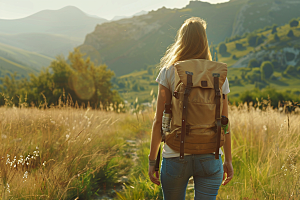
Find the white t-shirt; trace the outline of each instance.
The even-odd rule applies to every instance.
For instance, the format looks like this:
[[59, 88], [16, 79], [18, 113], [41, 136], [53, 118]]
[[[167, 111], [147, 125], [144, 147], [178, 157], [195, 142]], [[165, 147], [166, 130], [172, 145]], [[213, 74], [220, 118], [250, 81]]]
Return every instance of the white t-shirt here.
[[[165, 67], [161, 69], [160, 73], [159, 74], [156, 79], [156, 83], [157, 82], [162, 85], [169, 89], [171, 92], [172, 90], [172, 96], [175, 89], [175, 68], [173, 65], [168, 68]], [[163, 150], [162, 156], [165, 158], [175, 157], [179, 157], [179, 152], [177, 152], [172, 149], [165, 143]], [[222, 90], [223, 94], [228, 94], [230, 91], [229, 87], [229, 83], [227, 77], [222, 87]], [[221, 147], [219, 151], [222, 156], [223, 153], [221, 149]], [[184, 154], [187, 155], [191, 155], [189, 154]]]

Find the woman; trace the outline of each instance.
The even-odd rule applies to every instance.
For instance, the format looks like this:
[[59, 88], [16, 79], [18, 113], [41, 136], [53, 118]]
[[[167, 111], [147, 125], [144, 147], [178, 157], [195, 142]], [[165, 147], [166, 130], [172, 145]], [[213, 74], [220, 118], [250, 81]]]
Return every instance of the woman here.
[[[233, 172], [231, 152], [231, 144], [230, 131], [225, 136], [224, 148], [225, 160], [222, 168], [222, 159], [217, 160], [213, 159], [215, 157], [213, 153], [209, 154], [185, 154], [183, 162], [179, 159], [179, 152], [175, 151], [165, 143], [162, 155], [163, 159], [161, 169], [161, 180], [164, 199], [169, 200], [177, 200], [185, 199], [186, 188], [190, 177], [193, 176], [195, 193], [195, 199], [216, 199], [220, 185], [225, 185], [233, 178]], [[209, 48], [206, 33], [206, 22], [199, 18], [194, 17], [186, 20], [178, 31], [175, 43], [168, 49], [165, 55], [161, 60], [161, 70], [156, 80], [159, 84], [159, 88], [157, 100], [157, 105], [155, 117], [153, 124], [152, 131], [151, 144], [149, 158], [149, 170], [148, 174], [151, 181], [159, 186], [160, 184], [158, 173], [154, 177], [155, 169], [154, 164], [161, 141], [161, 137], [162, 117], [165, 103], [171, 102], [172, 94], [174, 90], [174, 76], [175, 70], [174, 64], [178, 61], [182, 61], [192, 59], [201, 59], [212, 60], [211, 54]], [[227, 94], [230, 92], [227, 78], [222, 87], [223, 95], [224, 93], [222, 115], [228, 117], [228, 101]], [[204, 164], [207, 159], [211, 160], [208, 164]], [[205, 173], [210, 171], [213, 173]], [[220, 151], [222, 155], [224, 153]]]

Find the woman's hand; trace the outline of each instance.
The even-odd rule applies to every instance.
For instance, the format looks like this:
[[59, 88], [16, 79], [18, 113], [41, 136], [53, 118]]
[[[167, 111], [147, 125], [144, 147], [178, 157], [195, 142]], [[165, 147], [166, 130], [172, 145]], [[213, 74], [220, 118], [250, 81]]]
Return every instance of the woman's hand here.
[[[223, 164], [223, 168], [224, 172], [223, 177], [223, 181], [222, 185], [226, 185], [229, 181], [230, 182], [233, 177], [234, 173], [232, 163], [231, 161], [225, 161]], [[228, 176], [225, 176], [225, 172], [226, 174]]]
[[[155, 171], [155, 166], [150, 166], [149, 164], [148, 174], [151, 181], [155, 184], [159, 186], [160, 184], [159, 175], [158, 171]], [[154, 174], [155, 172], [156, 176], [155, 178]]]

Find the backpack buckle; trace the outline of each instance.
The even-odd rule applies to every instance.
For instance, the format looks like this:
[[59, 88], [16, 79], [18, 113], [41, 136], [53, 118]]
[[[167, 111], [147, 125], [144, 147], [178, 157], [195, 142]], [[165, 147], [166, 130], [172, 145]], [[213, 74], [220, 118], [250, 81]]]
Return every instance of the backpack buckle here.
[[176, 91], [174, 91], [173, 96], [177, 99], [179, 99], [179, 93]]

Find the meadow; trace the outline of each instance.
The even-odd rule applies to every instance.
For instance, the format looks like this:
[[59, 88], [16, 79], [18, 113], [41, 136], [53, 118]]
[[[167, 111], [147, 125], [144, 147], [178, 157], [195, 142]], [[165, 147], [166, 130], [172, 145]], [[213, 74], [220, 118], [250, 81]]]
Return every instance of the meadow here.
[[[151, 183], [148, 177], [148, 159], [152, 120], [154, 116], [154, 108], [138, 112], [119, 113], [79, 107], [73, 108], [66, 105], [57, 107], [40, 109], [36, 108], [14, 107], [0, 107], [1, 134], [0, 141], [0, 194], [3, 199], [126, 199], [134, 200], [145, 199], [162, 199], [161, 188]], [[268, 101], [262, 101], [259, 106], [263, 109], [258, 109], [253, 105], [242, 104], [234, 106], [230, 106], [229, 115], [231, 121], [233, 166], [235, 174], [233, 179], [227, 186], [221, 186], [217, 199], [299, 199], [299, 169], [300, 120], [299, 109], [290, 114], [285, 112], [286, 107], [278, 109], [271, 109]], [[193, 184], [191, 179], [187, 192], [187, 199], [193, 199]]]

